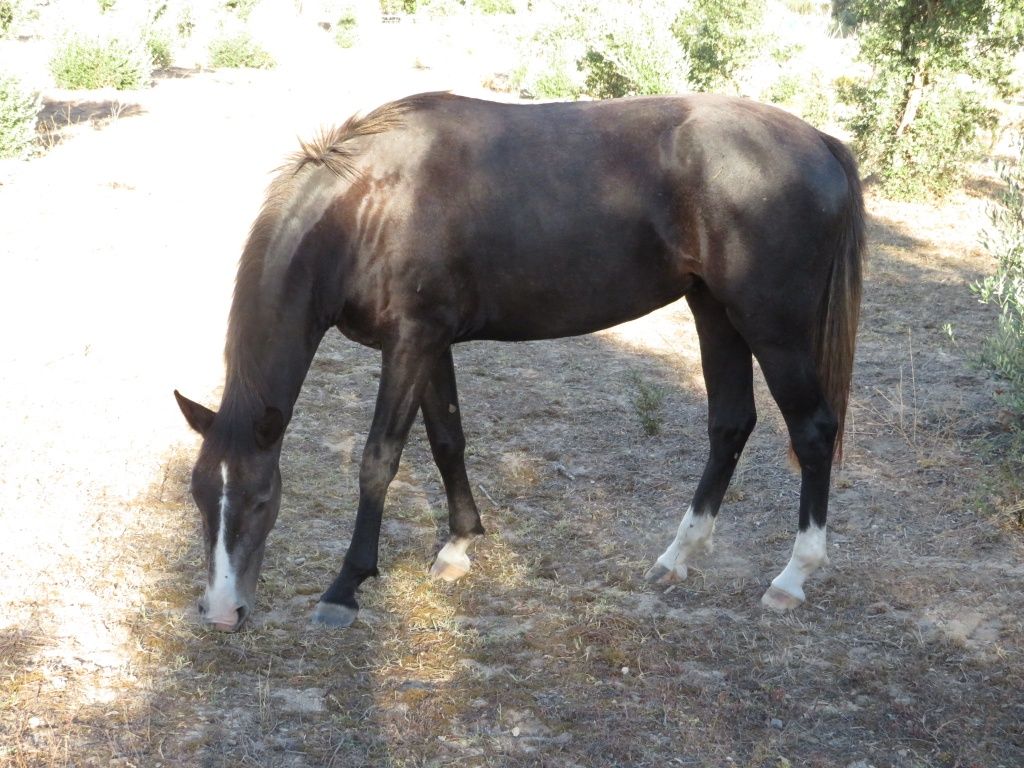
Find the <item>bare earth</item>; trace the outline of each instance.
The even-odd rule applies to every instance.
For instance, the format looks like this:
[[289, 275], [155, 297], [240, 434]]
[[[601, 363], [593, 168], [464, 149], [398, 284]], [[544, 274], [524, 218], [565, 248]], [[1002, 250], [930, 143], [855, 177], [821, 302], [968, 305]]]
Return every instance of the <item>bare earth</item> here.
[[[759, 423], [717, 526], [717, 549], [685, 584], [663, 591], [644, 584], [641, 574], [669, 542], [705, 459], [705, 402], [695, 332], [684, 302], [595, 337], [519, 345], [473, 344], [455, 350], [473, 479], [489, 535], [474, 545], [471, 575], [454, 585], [429, 581], [425, 570], [444, 536], [445, 498], [420, 425], [416, 427], [388, 501], [382, 552], [384, 578], [366, 584], [359, 623], [343, 633], [312, 628], [307, 616], [340, 564], [355, 513], [357, 466], [379, 376], [378, 355], [331, 334], [317, 356], [286, 439], [282, 514], [270, 541], [254, 624], [236, 636], [203, 633], [193, 620], [203, 572], [197, 515], [186, 490], [196, 444], [170, 397], [173, 388], [215, 405], [223, 373], [220, 352], [235, 262], [272, 170], [299, 135], [405, 92], [453, 86], [446, 73], [397, 63], [370, 85], [354, 60], [339, 56], [334, 74], [219, 72], [164, 79], [147, 92], [123, 95], [55, 94], [51, 111], [85, 121], [42, 158], [0, 167], [0, 318], [5, 329], [0, 347], [0, 764], [16, 766], [846, 766], [1018, 766], [1024, 764], [1024, 613], [1022, 539], [991, 510], [1002, 502], [984, 446], [1004, 431], [995, 382], [972, 363], [994, 317], [965, 287], [992, 267], [976, 245], [989, 189], [983, 184], [939, 207], [869, 200], [871, 246], [847, 455], [834, 481], [829, 565], [809, 583], [808, 604], [786, 617], [763, 613], [757, 599], [788, 558], [795, 531], [798, 479], [786, 469], [782, 420], [761, 384]], [[632, 403], [637, 378], [666, 390], [660, 435], [645, 437]]]

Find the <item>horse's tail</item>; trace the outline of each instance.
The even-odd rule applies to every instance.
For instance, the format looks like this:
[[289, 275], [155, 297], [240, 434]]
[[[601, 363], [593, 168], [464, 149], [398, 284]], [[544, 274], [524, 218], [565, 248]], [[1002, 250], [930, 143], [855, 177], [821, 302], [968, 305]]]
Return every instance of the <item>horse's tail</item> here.
[[841, 458], [846, 414], [851, 384], [862, 289], [862, 264], [865, 245], [865, 214], [861, 184], [856, 161], [850, 151], [840, 140], [823, 133], [821, 138], [846, 173], [848, 188], [848, 196], [843, 209], [835, 242], [835, 255], [822, 306], [815, 347], [817, 369], [826, 398], [838, 421], [834, 455], [837, 460]]

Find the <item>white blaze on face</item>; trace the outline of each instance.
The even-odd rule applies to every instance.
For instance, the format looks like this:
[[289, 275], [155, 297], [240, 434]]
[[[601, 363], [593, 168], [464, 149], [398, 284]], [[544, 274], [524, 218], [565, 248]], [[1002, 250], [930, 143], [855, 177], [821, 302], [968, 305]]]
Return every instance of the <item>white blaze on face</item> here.
[[802, 601], [805, 599], [803, 585], [807, 577], [827, 561], [826, 548], [826, 528], [812, 525], [808, 529], [797, 534], [791, 558], [784, 570], [772, 582], [772, 586]]
[[658, 564], [671, 571], [675, 571], [679, 578], [685, 578], [687, 574], [687, 563], [698, 550], [710, 551], [712, 538], [715, 522], [715, 517], [711, 515], [695, 515], [691, 504], [680, 522], [675, 539], [667, 549], [657, 560]]
[[223, 484], [219, 505], [219, 522], [213, 552], [213, 567], [206, 593], [207, 605], [206, 621], [215, 624], [235, 624], [240, 603], [237, 593], [237, 579], [227, 551], [226, 544], [228, 504], [228, 474], [226, 462], [222, 462], [220, 467]]

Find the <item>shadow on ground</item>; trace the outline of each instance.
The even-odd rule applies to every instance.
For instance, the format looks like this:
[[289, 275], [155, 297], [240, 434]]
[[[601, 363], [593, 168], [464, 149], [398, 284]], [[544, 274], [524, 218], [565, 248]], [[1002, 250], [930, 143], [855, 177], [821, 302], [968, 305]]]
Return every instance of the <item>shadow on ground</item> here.
[[[671, 332], [661, 354], [629, 346], [607, 335], [516, 345], [477, 342], [455, 353], [467, 437], [469, 470], [489, 534], [473, 547], [474, 571], [457, 585], [430, 582], [425, 575], [447, 511], [421, 425], [416, 427], [388, 501], [382, 548], [383, 578], [365, 585], [361, 621], [344, 633], [310, 628], [308, 614], [339, 565], [353, 521], [359, 462], [379, 375], [379, 357], [332, 334], [321, 347], [300, 399], [284, 450], [285, 499], [268, 547], [254, 626], [233, 637], [201, 632], [189, 618], [202, 570], [197, 517], [187, 497], [188, 451], [171, 454], [162, 477], [140, 502], [161, 524], [155, 535], [182, 539], [178, 557], [154, 563], [143, 620], [133, 627], [149, 678], [124, 709], [124, 724], [104, 743], [86, 737], [112, 728], [87, 715], [71, 728], [79, 754], [167, 764], [297, 766], [661, 766], [665, 765], [844, 766], [857, 763], [902, 766], [1017, 765], [1024, 756], [1019, 724], [1024, 708], [1024, 635], [1018, 542], [993, 532], [968, 502], [983, 467], [964, 453], [964, 441], [982, 435], [992, 419], [986, 380], [940, 332], [945, 317], [980, 335], [987, 322], [963, 286], [971, 277], [921, 259], [925, 244], [883, 220], [871, 227], [878, 242], [868, 276], [848, 459], [837, 475], [831, 524], [832, 565], [810, 583], [808, 605], [786, 618], [761, 613], [757, 598], [787, 558], [795, 526], [798, 482], [785, 468], [786, 439], [759, 382], [760, 421], [719, 522], [716, 553], [686, 583], [668, 591], [650, 589], [640, 575], [670, 539], [706, 456], [705, 405], [688, 313], [680, 306], [665, 310]], [[638, 379], [664, 391], [658, 436], [645, 436], [632, 403]]]

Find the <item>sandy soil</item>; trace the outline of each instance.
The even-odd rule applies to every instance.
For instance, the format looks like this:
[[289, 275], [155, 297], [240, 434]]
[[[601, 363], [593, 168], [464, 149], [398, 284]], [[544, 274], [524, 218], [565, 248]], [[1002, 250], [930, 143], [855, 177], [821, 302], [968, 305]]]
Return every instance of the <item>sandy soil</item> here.
[[[456, 586], [429, 582], [424, 571], [443, 536], [445, 498], [418, 425], [387, 503], [382, 579], [366, 585], [360, 622], [340, 634], [309, 627], [308, 612], [340, 563], [353, 521], [357, 466], [379, 376], [378, 356], [331, 334], [317, 355], [285, 443], [283, 513], [270, 541], [254, 625], [234, 637], [202, 633], [192, 619], [202, 573], [197, 516], [186, 494], [195, 443], [170, 398], [173, 387], [215, 405], [222, 374], [220, 351], [235, 262], [271, 171], [301, 133], [404, 93], [441, 87], [479, 93], [476, 83], [450, 68], [415, 68], [412, 54], [369, 62], [335, 51], [329, 61], [264, 73], [176, 73], [143, 93], [49, 93], [48, 114], [80, 122], [41, 158], [0, 167], [0, 249], [8, 272], [2, 284], [0, 362], [0, 765], [517, 766], [1015, 766], [1024, 763], [1024, 640], [1021, 539], [992, 509], [1006, 508], [987, 448], [1006, 431], [992, 380], [972, 362], [994, 319], [965, 286], [992, 267], [976, 245], [986, 203], [984, 183], [938, 207], [870, 199], [872, 240], [846, 462], [836, 474], [830, 528], [831, 564], [810, 583], [808, 605], [785, 617], [762, 613], [757, 598], [788, 557], [796, 522], [797, 479], [786, 470], [780, 417], [760, 384], [760, 420], [718, 524], [716, 551], [686, 583], [664, 592], [643, 584], [642, 572], [669, 541], [705, 458], [705, 404], [696, 339], [685, 303], [597, 336], [531, 345], [472, 344], [456, 351], [472, 478], [490, 535], [474, 546], [475, 571]], [[633, 405], [638, 379], [666, 391], [660, 435], [645, 436]]]

